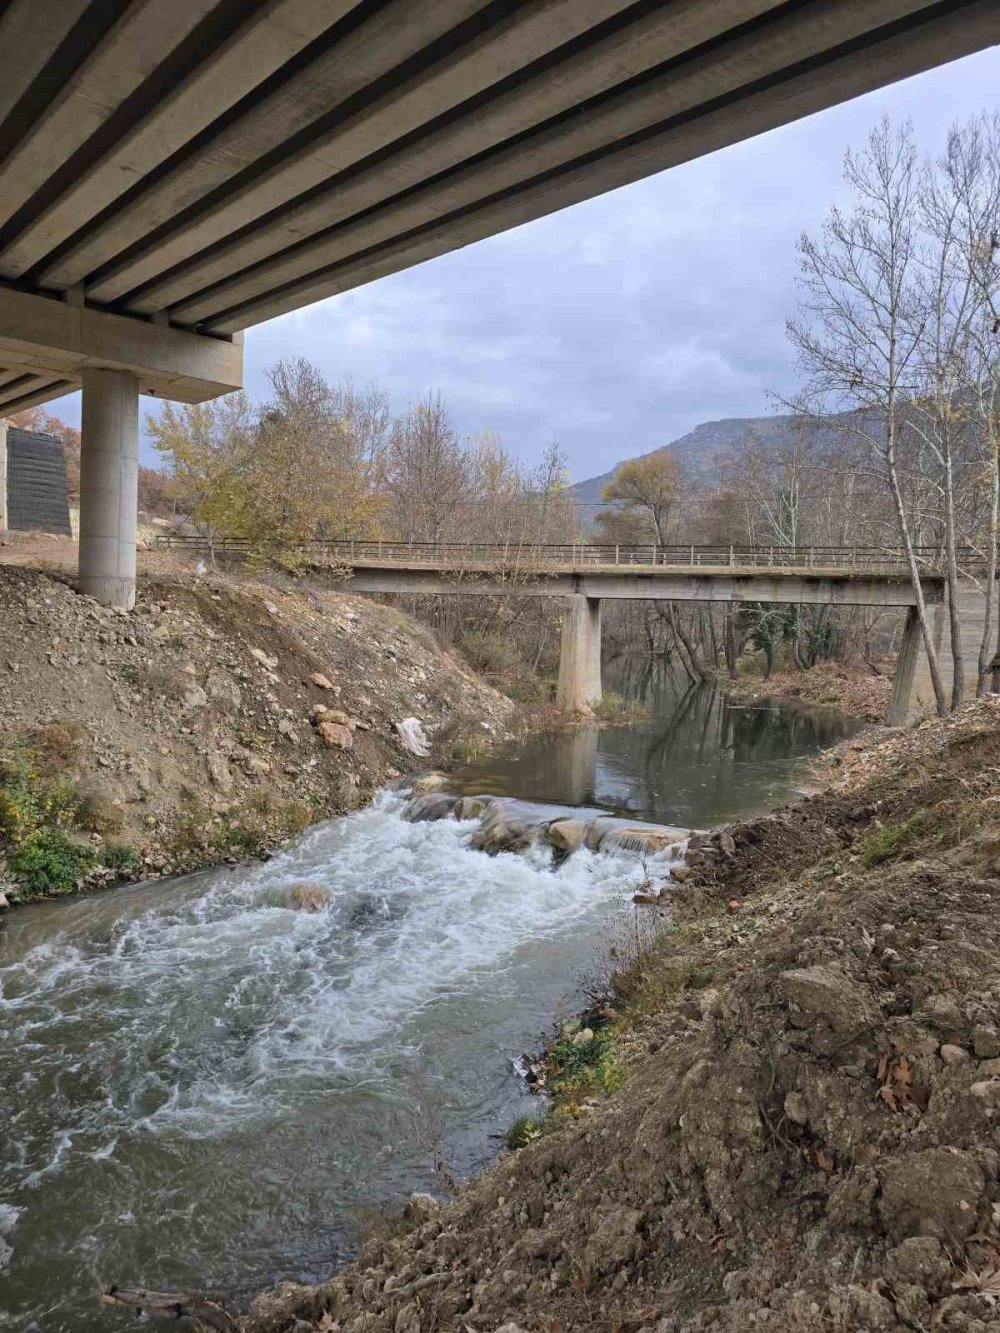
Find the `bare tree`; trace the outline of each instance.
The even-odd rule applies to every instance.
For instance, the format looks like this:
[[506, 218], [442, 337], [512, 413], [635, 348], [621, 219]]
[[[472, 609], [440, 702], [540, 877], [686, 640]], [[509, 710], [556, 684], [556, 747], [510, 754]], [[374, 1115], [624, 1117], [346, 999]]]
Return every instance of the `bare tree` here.
[[920, 175], [910, 126], [895, 131], [884, 117], [859, 153], [849, 152], [845, 159], [845, 178], [852, 194], [850, 211], [832, 208], [819, 240], [804, 236], [800, 243], [801, 318], [788, 324], [788, 333], [808, 382], [798, 410], [820, 421], [836, 417], [865, 444], [873, 472], [887, 486], [892, 498], [899, 538], [904, 549], [939, 714], [948, 712], [935, 641], [924, 596], [899, 467], [900, 440], [923, 329], [914, 326], [914, 286], [918, 276], [917, 197]]

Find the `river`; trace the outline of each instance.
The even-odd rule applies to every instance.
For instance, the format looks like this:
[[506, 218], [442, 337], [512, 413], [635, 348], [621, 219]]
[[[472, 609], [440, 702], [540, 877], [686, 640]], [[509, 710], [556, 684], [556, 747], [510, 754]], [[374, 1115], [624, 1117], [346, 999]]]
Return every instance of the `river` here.
[[[570, 1013], [603, 966], [610, 934], [627, 924], [642, 865], [630, 857], [580, 851], [555, 869], [543, 849], [491, 858], [467, 848], [472, 823], [408, 823], [402, 817], [404, 795], [384, 791], [367, 810], [313, 828], [296, 846], [268, 861], [18, 909], [0, 939], [0, 1328], [60, 1333], [128, 1327], [128, 1313], [99, 1310], [95, 1295], [101, 1283], [219, 1291], [238, 1301], [278, 1279], [320, 1280], [345, 1260], [379, 1208], [398, 1206], [414, 1188], [440, 1193], [494, 1156], [504, 1130], [517, 1116], [539, 1110], [513, 1067], [521, 1052], [537, 1048], [558, 1013]], [[633, 727], [585, 727], [524, 742], [454, 774], [453, 790], [511, 795], [544, 808], [579, 806], [685, 827], [704, 827], [779, 804], [802, 780], [803, 761], [853, 729], [839, 715], [764, 700], [749, 704], [621, 664], [611, 674], [618, 689], [646, 699], [651, 720]], [[289, 908], [287, 891], [301, 880], [326, 887], [330, 905], [314, 915]]]

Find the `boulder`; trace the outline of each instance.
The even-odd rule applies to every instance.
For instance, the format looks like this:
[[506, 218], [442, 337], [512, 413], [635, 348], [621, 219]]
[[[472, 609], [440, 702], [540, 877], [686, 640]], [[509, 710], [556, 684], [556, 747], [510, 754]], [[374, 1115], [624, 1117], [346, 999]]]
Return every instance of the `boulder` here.
[[534, 840], [535, 830], [529, 830], [520, 820], [508, 820], [502, 806], [495, 805], [490, 807], [470, 841], [470, 848], [494, 855], [503, 852], [518, 852], [526, 849]]
[[224, 756], [218, 752], [210, 752], [206, 758], [206, 764], [210, 780], [217, 789], [224, 794], [230, 794], [233, 789], [233, 776], [229, 764]]
[[326, 747], [349, 751], [353, 746], [353, 735], [350, 728], [340, 723], [323, 720], [317, 724], [317, 732]]
[[410, 822], [434, 822], [451, 817], [457, 801], [457, 797], [439, 792], [431, 792], [412, 798], [404, 809], [404, 817]]
[[676, 831], [639, 826], [612, 828], [602, 839], [600, 845], [602, 851], [612, 850], [634, 852], [643, 855], [653, 855], [666, 851], [680, 843], [683, 839]]
[[452, 811], [453, 817], [458, 821], [467, 821], [479, 818], [485, 810], [489, 802], [487, 797], [469, 796], [463, 796], [456, 801]]
[[584, 845], [588, 850], [595, 851], [599, 850], [605, 837], [615, 826], [615, 821], [610, 818], [596, 818], [587, 827]]
[[582, 847], [586, 838], [587, 826], [583, 821], [568, 818], [554, 821], [548, 825], [545, 834], [546, 840], [556, 848], [567, 853], [572, 853]]
[[446, 785], [448, 780], [445, 774], [437, 772], [432, 772], [423, 775], [414, 781], [411, 789], [414, 795], [418, 795], [441, 790]]
[[358, 729], [359, 723], [341, 709], [331, 708], [324, 705], [316, 705], [311, 711], [310, 715], [315, 723], [328, 722], [347, 727], [352, 733]]
[[182, 703], [186, 709], [195, 709], [205, 707], [208, 703], [208, 696], [205, 690], [195, 682], [190, 682], [184, 687], [182, 695]]
[[227, 672], [220, 670], [214, 670], [209, 673], [205, 687], [207, 695], [212, 702], [229, 711], [237, 711], [242, 705], [242, 694], [238, 685]]
[[327, 676], [319, 672], [312, 672], [306, 679], [306, 683], [325, 691], [333, 690], [334, 686]]

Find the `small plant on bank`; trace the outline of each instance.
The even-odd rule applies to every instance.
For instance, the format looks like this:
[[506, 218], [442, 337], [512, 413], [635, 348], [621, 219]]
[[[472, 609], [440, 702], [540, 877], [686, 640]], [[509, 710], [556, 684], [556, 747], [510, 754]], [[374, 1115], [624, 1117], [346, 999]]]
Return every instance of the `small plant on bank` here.
[[69, 893], [75, 888], [78, 880], [93, 866], [94, 858], [90, 850], [73, 842], [62, 827], [51, 825], [37, 829], [12, 849], [7, 856], [8, 868], [18, 881], [21, 892], [28, 898]]
[[546, 1126], [546, 1120], [527, 1116], [523, 1116], [514, 1121], [507, 1131], [505, 1137], [506, 1145], [509, 1150], [514, 1151], [521, 1149], [542, 1136]]
[[625, 1070], [616, 1053], [611, 1030], [606, 1026], [598, 1029], [590, 1039], [581, 1041], [578, 1036], [562, 1036], [551, 1045], [546, 1054], [548, 1073], [547, 1087], [557, 1102], [570, 1103], [578, 1102], [591, 1095], [612, 1093], [622, 1086], [625, 1076]]

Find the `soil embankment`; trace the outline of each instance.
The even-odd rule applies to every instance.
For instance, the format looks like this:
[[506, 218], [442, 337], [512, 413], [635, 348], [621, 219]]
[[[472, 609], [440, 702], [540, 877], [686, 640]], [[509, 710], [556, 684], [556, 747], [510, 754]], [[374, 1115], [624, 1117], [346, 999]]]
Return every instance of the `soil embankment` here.
[[806, 670], [793, 667], [776, 669], [768, 679], [756, 671], [756, 662], [744, 658], [736, 680], [721, 676], [720, 684], [727, 692], [746, 699], [769, 697], [798, 700], [806, 704], [835, 708], [849, 716], [872, 722], [883, 722], [891, 695], [894, 664], [891, 660], [878, 662], [877, 666], [859, 661], [847, 666], [837, 662], [821, 662]]
[[366, 599], [331, 592], [283, 590], [252, 579], [153, 569], [142, 577], [136, 611], [124, 616], [76, 594], [66, 573], [3, 564], [0, 568], [0, 830], [0, 888], [11, 900], [72, 885], [74, 869], [91, 883], [114, 876], [167, 874], [260, 853], [313, 823], [357, 806], [386, 781], [430, 760], [419, 752], [425, 737], [438, 763], [503, 733], [514, 706], [436, 644], [429, 632], [404, 615]]
[[541, 1134], [468, 1185], [449, 1207], [416, 1198], [396, 1235], [368, 1240], [357, 1264], [321, 1288], [285, 1287], [263, 1297], [239, 1326], [250, 1333], [340, 1329], [345, 1333], [423, 1333], [438, 1329], [610, 1330], [673, 1333], [689, 1330], [983, 1330], [1000, 1327], [1000, 701], [990, 700], [847, 756], [834, 787], [797, 805], [700, 841], [676, 890], [674, 927], [618, 973], [610, 1038], [624, 1083], [612, 1096], [565, 1097]]

